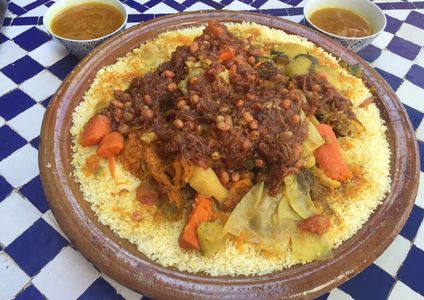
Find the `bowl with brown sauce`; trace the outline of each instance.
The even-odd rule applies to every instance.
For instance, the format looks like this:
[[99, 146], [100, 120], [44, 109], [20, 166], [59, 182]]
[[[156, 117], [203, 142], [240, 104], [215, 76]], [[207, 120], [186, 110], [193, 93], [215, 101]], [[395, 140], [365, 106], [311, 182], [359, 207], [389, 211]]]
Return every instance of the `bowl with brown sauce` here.
[[334, 39], [347, 48], [355, 52], [362, 49], [371, 43], [386, 26], [386, 17], [379, 7], [372, 2], [367, 0], [348, 1], [326, 0], [309, 0], [304, 8], [304, 14], [306, 21], [310, 27], [317, 30]]
[[64, 0], [54, 3], [46, 12], [43, 19], [44, 25], [51, 35], [63, 43], [67, 50], [73, 54], [81, 58], [86, 55], [97, 46], [110, 37], [124, 30], [127, 20], [127, 13], [124, 6], [118, 0]]

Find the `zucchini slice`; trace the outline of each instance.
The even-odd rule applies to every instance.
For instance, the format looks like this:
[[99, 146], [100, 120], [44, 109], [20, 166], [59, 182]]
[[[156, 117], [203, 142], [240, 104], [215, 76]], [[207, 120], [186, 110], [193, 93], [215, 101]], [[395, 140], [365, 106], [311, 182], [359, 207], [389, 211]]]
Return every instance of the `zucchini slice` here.
[[314, 71], [317, 61], [315, 58], [309, 55], [305, 54], [302, 54], [298, 55], [286, 66], [285, 71], [286, 75], [292, 77], [300, 75], [307, 75], [309, 72]]

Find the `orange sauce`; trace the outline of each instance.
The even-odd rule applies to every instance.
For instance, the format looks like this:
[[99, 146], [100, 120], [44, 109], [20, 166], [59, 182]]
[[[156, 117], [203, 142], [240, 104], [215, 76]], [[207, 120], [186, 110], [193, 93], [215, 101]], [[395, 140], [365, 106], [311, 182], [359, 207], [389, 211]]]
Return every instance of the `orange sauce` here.
[[339, 36], [348, 37], [363, 37], [371, 35], [373, 31], [371, 24], [363, 17], [349, 10], [338, 8], [324, 8], [313, 12], [309, 19], [316, 26], [325, 31]]
[[65, 38], [77, 40], [86, 40], [95, 39], [111, 33], [118, 29], [124, 23], [124, 15], [117, 9], [111, 5], [91, 2], [87, 3], [76, 5], [63, 10], [54, 17], [51, 24], [51, 29], [54, 34]]

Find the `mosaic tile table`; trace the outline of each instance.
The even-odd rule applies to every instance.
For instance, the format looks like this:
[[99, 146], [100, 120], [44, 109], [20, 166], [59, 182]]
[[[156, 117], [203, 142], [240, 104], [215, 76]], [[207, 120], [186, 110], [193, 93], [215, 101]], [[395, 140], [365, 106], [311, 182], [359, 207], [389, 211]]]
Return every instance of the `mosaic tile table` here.
[[[61, 44], [51, 39], [42, 26], [42, 15], [53, 2], [46, 0], [16, 0], [9, 2], [9, 10], [0, 33], [0, 299], [119, 299], [139, 299], [143, 296], [122, 286], [98, 271], [73, 248], [58, 226], [47, 205], [41, 186], [37, 162], [40, 125], [47, 105], [53, 93], [79, 60], [67, 52]], [[376, 1], [386, 14], [388, 23], [383, 33], [369, 46], [360, 53], [390, 84], [404, 104], [414, 127], [421, 152], [421, 171], [424, 166], [424, 55], [424, 1], [411, 2]], [[421, 176], [419, 193], [408, 222], [389, 248], [368, 269], [319, 299], [424, 299], [424, 177]], [[164, 14], [203, 9], [222, 9], [245, 10], [280, 16], [301, 23], [304, 1], [300, 0], [224, 0], [215, 2], [210, 0], [153, 0], [147, 1], [124, 0], [129, 14], [129, 26]]]

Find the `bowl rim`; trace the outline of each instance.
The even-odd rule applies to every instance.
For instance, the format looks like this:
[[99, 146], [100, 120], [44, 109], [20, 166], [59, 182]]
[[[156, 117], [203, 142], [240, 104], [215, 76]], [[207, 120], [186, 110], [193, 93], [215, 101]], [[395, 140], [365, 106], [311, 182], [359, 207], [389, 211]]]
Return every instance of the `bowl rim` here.
[[[120, 283], [145, 295], [160, 298], [186, 299], [195, 297], [199, 299], [236, 299], [242, 297], [246, 299], [269, 298], [310, 298], [328, 291], [357, 274], [376, 259], [396, 236], [405, 223], [414, 203], [418, 187], [419, 165], [417, 145], [411, 125], [405, 110], [395, 94], [382, 77], [357, 55], [321, 34], [291, 21], [255, 13], [234, 11], [196, 11], [161, 17], [135, 26], [107, 41], [83, 59], [63, 82], [49, 105], [43, 121], [40, 141], [39, 164], [42, 183], [51, 209], [59, 224], [76, 248], [103, 272]], [[90, 85], [94, 78], [89, 74], [96, 73], [102, 66], [115, 62], [118, 57], [111, 53], [112, 49], [126, 53], [139, 44], [126, 49], [121, 49], [126, 42], [130, 44], [143, 36], [155, 35], [171, 28], [191, 27], [202, 24], [211, 18], [225, 22], [253, 22], [302, 36], [349, 63], [359, 63], [363, 69], [364, 79], [375, 88], [380, 98], [378, 104], [383, 117], [390, 121], [388, 131], [394, 134], [390, 140], [393, 158], [391, 162], [392, 182], [391, 191], [365, 224], [356, 234], [335, 250], [333, 259], [325, 262], [316, 261], [308, 264], [295, 266], [290, 269], [259, 276], [223, 276], [213, 277], [179, 271], [161, 266], [146, 258], [124, 240], [107, 234], [108, 229], [90, 214], [87, 201], [76, 199], [82, 197], [69, 168], [70, 138], [69, 130], [71, 121], [69, 114], [81, 99], [75, 99], [82, 93], [77, 89], [84, 85]], [[109, 55], [102, 59], [100, 55]]]
[[[312, 22], [310, 21], [309, 17], [310, 16], [305, 13], [305, 11], [309, 6], [311, 2], [312, 1], [307, 1], [303, 9], [303, 15], [306, 21], [317, 30], [330, 36], [336, 38], [354, 41], [366, 40], [367, 39], [373, 38], [380, 34], [383, 31], [387, 24], [387, 20], [386, 16], [380, 7], [377, 6], [374, 2], [368, 1], [367, 0], [368, 5], [375, 7], [382, 17], [383, 19], [383, 26], [377, 31], [370, 35], [369, 35], [362, 37], [347, 37], [339, 35], [334, 34], [324, 30], [317, 26]], [[336, 5], [332, 6], [333, 9], [333, 7], [346, 9], [343, 5], [343, 1], [341, 1]], [[313, 13], [312, 11], [311, 14]]]
[[[110, 2], [112, 2], [121, 8], [121, 12], [125, 12], [123, 13], [124, 18], [122, 23], [117, 29], [112, 32], [97, 38], [91, 39], [82, 40], [66, 38], [56, 34], [50, 29], [50, 24], [54, 17], [53, 15], [48, 25], [46, 22], [46, 16], [50, 11], [59, 6], [62, 5], [61, 2], [58, 1], [51, 5], [45, 12], [43, 16], [43, 26], [45, 27], [49, 34], [60, 40], [69, 41], [67, 42], [84, 43], [97, 42], [101, 41], [106, 38], [110, 37], [122, 30], [126, 26], [128, 19], [128, 13], [124, 5], [120, 1], [116, 0], [108, 0], [108, 3], [96, 0], [91, 0], [90, 3], [103, 3], [108, 5], [113, 6]], [[80, 3], [71, 3], [67, 5], [58, 11], [58, 13], [62, 11], [67, 8], [78, 5], [85, 4], [82, 2]]]

